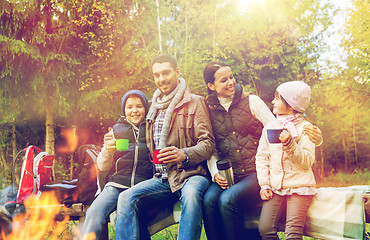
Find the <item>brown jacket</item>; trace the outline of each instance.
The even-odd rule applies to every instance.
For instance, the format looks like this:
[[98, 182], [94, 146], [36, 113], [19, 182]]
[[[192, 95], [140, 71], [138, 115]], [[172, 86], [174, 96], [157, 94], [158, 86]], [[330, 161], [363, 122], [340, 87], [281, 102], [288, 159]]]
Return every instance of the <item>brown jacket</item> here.
[[[189, 89], [187, 88], [182, 99], [175, 108], [172, 116], [169, 133], [167, 139], [167, 146], [175, 146], [183, 150], [187, 153], [189, 161], [188, 165], [184, 165], [183, 163], [171, 163], [167, 164], [168, 175], [168, 179], [172, 192], [174, 192], [182, 188], [182, 187], [189, 177], [196, 175], [201, 175], [206, 176], [208, 172], [206, 168], [206, 162], [202, 161], [209, 159], [213, 153], [215, 148], [215, 141], [212, 130], [212, 126], [209, 118], [209, 114], [203, 97], [191, 93]], [[152, 152], [154, 148], [153, 139], [153, 122], [148, 121], [146, 133], [147, 145], [150, 151]]]

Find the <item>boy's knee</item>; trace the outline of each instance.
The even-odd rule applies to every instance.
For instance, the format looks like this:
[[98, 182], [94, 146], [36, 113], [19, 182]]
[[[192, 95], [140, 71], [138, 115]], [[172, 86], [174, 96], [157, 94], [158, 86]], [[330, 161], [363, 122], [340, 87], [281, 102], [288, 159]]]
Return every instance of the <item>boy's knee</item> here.
[[97, 207], [91, 207], [86, 211], [86, 215], [85, 218], [87, 219], [94, 218], [98, 218], [102, 217], [103, 213], [101, 210], [101, 208]]
[[134, 201], [132, 201], [133, 196], [132, 195], [125, 193], [127, 192], [123, 192], [119, 195], [117, 203], [117, 212], [122, 211], [122, 209], [124, 209], [131, 208], [130, 204]]

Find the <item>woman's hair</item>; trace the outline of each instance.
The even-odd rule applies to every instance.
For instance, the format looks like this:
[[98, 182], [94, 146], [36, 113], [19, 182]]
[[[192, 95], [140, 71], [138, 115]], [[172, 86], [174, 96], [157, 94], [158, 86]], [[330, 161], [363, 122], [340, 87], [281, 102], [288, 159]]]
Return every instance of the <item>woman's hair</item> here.
[[214, 84], [215, 78], [215, 74], [220, 68], [225, 67], [230, 67], [229, 65], [223, 62], [219, 61], [214, 61], [207, 64], [207, 65], [204, 70], [203, 73], [204, 80], [207, 86], [208, 95], [209, 94], [213, 94], [211, 93], [215, 92], [208, 88], [208, 83]]

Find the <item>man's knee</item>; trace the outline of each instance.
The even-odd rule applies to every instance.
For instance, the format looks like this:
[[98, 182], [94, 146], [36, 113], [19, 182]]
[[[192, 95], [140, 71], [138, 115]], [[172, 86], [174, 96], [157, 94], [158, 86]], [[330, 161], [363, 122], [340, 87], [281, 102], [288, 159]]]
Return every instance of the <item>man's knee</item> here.
[[182, 191], [181, 202], [185, 203], [186, 204], [193, 204], [198, 203], [202, 201], [202, 193], [201, 193], [195, 188], [189, 187], [185, 189]]

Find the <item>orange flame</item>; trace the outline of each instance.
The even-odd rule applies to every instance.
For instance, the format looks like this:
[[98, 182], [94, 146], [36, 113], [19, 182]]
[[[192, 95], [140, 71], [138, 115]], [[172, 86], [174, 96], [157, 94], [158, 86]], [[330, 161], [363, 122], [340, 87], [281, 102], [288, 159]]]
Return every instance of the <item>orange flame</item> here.
[[76, 128], [74, 127], [69, 128], [61, 129], [61, 135], [66, 141], [66, 145], [59, 148], [58, 149], [59, 152], [62, 153], [70, 153], [74, 152], [77, 147], [78, 143], [78, 137], [76, 133]]
[[8, 240], [17, 240], [22, 239], [33, 240], [48, 239], [53, 240], [60, 239], [59, 236], [64, 232], [66, 228], [66, 224], [69, 220], [69, 216], [65, 215], [63, 220], [57, 223], [56, 218], [61, 211], [65, 208], [64, 205], [59, 203], [54, 193], [52, 192], [46, 192], [41, 195], [40, 200], [35, 195], [31, 195], [24, 203], [26, 210], [25, 214], [16, 215], [13, 220], [12, 224], [13, 228], [11, 233], [6, 236], [2, 233], [3, 239]]
[[94, 233], [90, 233], [88, 234], [83, 236], [82, 240], [95, 240], [96, 238], [96, 234]]

